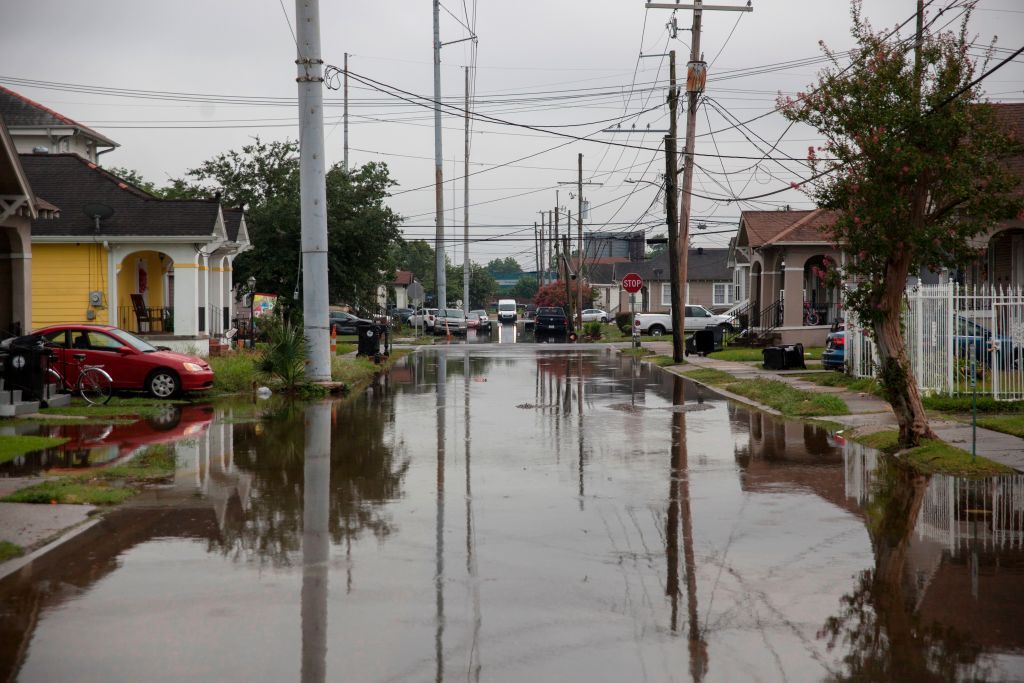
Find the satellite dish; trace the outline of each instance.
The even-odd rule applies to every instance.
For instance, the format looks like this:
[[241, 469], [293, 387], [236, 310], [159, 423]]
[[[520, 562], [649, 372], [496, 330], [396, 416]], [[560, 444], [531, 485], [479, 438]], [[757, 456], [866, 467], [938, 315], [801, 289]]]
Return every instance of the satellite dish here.
[[83, 208], [83, 212], [89, 217], [97, 221], [109, 218], [114, 214], [114, 209], [107, 205], [100, 203], [88, 203]]

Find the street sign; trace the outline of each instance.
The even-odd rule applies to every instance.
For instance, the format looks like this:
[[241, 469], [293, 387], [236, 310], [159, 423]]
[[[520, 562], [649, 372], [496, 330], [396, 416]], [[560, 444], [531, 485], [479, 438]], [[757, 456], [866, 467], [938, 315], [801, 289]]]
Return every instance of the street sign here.
[[638, 274], [630, 273], [623, 277], [622, 282], [622, 286], [624, 290], [631, 294], [635, 294], [641, 290], [644, 284], [642, 279]]
[[419, 282], [413, 282], [408, 288], [407, 292], [410, 299], [417, 308], [424, 300], [424, 296], [425, 294], [424, 289]]

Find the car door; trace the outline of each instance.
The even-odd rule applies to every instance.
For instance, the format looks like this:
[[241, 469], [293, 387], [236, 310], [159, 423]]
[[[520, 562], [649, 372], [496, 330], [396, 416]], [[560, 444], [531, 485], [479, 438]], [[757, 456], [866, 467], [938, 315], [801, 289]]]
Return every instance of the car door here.
[[[139, 354], [126, 346], [123, 342], [104, 332], [96, 330], [83, 331], [87, 337], [88, 345], [85, 349], [79, 346], [77, 333], [73, 334], [72, 345], [72, 354], [85, 353], [85, 365], [100, 367], [110, 375], [116, 388], [122, 389], [142, 387], [146, 370], [137, 357]], [[121, 351], [128, 348], [127, 354]], [[76, 366], [75, 373], [79, 372]]]
[[44, 343], [51, 353], [49, 360], [49, 366], [66, 378], [66, 363], [68, 362], [67, 351], [69, 343], [68, 338], [68, 331], [64, 329], [43, 333]]

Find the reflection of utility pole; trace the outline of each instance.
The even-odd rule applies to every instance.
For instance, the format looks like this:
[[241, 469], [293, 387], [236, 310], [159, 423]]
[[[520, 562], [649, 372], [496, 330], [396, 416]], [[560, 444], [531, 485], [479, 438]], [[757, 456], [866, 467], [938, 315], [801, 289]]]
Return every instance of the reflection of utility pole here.
[[470, 415], [470, 392], [471, 370], [470, 358], [468, 352], [464, 356], [463, 366], [464, 380], [464, 426], [465, 460], [466, 538], [466, 554], [467, 570], [471, 587], [474, 616], [473, 631], [469, 657], [469, 671], [473, 680], [479, 681], [481, 670], [479, 646], [482, 623], [479, 583], [475, 550], [475, 533], [473, 523], [473, 513], [471, 479], [471, 438]]
[[435, 678], [436, 683], [441, 683], [444, 677], [443, 639], [445, 623], [444, 608], [444, 505], [445, 459], [446, 364], [448, 355], [439, 352], [437, 376], [436, 397], [437, 449], [436, 476], [436, 517], [435, 540]]
[[304, 483], [303, 492], [303, 568], [301, 594], [302, 657], [301, 678], [304, 683], [326, 681], [328, 567], [329, 551], [330, 452], [331, 434], [331, 406], [327, 402], [309, 405], [305, 411]]
[[584, 481], [585, 459], [584, 439], [583, 416], [584, 384], [583, 361], [583, 355], [578, 353], [578, 378], [577, 399], [578, 421], [578, 466], [579, 488], [579, 504], [581, 512], [584, 508]]

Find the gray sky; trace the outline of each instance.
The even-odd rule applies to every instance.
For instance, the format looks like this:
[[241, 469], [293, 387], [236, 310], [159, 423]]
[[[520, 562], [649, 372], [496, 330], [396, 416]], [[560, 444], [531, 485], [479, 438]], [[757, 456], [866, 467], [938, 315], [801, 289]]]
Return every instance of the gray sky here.
[[[476, 15], [478, 45], [474, 111], [514, 123], [594, 137], [583, 143], [515, 126], [475, 121], [472, 134], [470, 215], [471, 235], [529, 238], [539, 210], [553, 208], [559, 181], [575, 181], [577, 153], [584, 153], [584, 180], [602, 183], [584, 190], [593, 208], [586, 229], [622, 230], [637, 222], [653, 234], [664, 231], [662, 204], [653, 204], [654, 187], [624, 183], [628, 177], [659, 182], [664, 165], [660, 134], [600, 134], [615, 119], [659, 130], [668, 127], [663, 87], [667, 80], [667, 58], [637, 58], [675, 48], [682, 78], [689, 51], [689, 31], [671, 40], [665, 27], [672, 12], [646, 9], [642, 0], [475, 1], [445, 0], [442, 12], [442, 41], [463, 39], [465, 14]], [[294, 42], [287, 22], [294, 22], [294, 1], [269, 0], [178, 0], [172, 3], [69, 0], [2, 0], [6, 39], [0, 42], [0, 82], [119, 141], [121, 148], [103, 157], [105, 165], [134, 168], [158, 184], [258, 135], [266, 139], [296, 138]], [[851, 46], [847, 0], [755, 0], [753, 13], [705, 12], [702, 48], [710, 65], [707, 92], [717, 105], [743, 121], [773, 109], [777, 92], [794, 93], [812, 83], [820, 63], [749, 73], [759, 67], [820, 56], [819, 39], [840, 50]], [[432, 96], [432, 24], [431, 1], [321, 2], [323, 58], [339, 67], [348, 51], [351, 72], [418, 95]], [[350, 85], [350, 158], [353, 164], [386, 160], [399, 184], [390, 205], [406, 218], [406, 236], [433, 239], [433, 113], [352, 81]], [[714, 196], [750, 196], [785, 187], [801, 169], [795, 163], [699, 157], [694, 192]], [[724, 115], [706, 106], [698, 118], [698, 153], [759, 157], [766, 146], [755, 135], [774, 143], [787, 124], [777, 113], [750, 124], [751, 131], [727, 130]], [[1014, 50], [1024, 44], [1024, 5], [1015, 0], [981, 0], [970, 27], [983, 45], [998, 33], [998, 47]], [[449, 237], [462, 236], [462, 116], [444, 117], [445, 179], [445, 221]], [[806, 197], [791, 190], [762, 202], [694, 201], [694, 222], [706, 221], [708, 231], [734, 228], [740, 210], [809, 206]], [[462, 107], [464, 66], [471, 62], [470, 42], [442, 49], [442, 95]], [[992, 101], [1019, 102], [1024, 94], [1024, 56], [985, 81]], [[14, 83], [8, 78], [140, 91], [202, 94], [205, 101], [105, 94]], [[877, 28], [891, 28], [914, 13], [914, 0], [865, 0], [865, 12]], [[516, 255], [527, 269], [533, 267], [533, 241], [472, 243], [471, 258], [483, 263], [497, 256]], [[326, 91], [327, 161], [342, 160], [341, 93]], [[778, 146], [781, 153], [802, 158], [816, 139], [812, 130], [792, 127]], [[933, 0], [930, 13], [953, 5], [934, 25], [941, 26], [959, 15], [958, 0]], [[698, 235], [695, 244], [723, 245], [729, 234]], [[558, 201], [575, 215], [576, 203], [563, 186]], [[689, 27], [692, 13], [679, 10], [678, 26]], [[462, 244], [449, 247], [455, 262], [461, 261]], [[608, 140], [650, 149], [611, 147]]]

